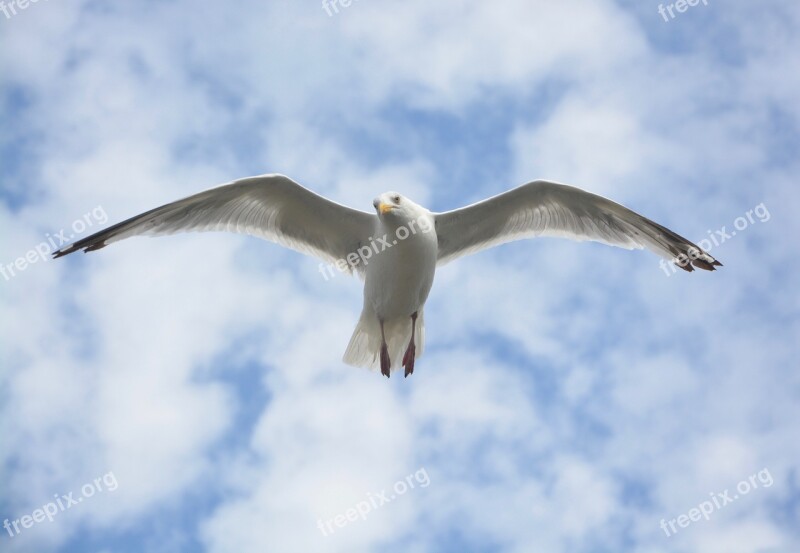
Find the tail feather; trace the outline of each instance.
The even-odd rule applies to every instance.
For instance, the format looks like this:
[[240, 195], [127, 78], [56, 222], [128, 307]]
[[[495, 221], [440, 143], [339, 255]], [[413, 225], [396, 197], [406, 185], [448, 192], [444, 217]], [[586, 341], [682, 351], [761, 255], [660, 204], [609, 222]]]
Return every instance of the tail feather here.
[[[373, 314], [363, 311], [343, 357], [343, 362], [349, 365], [376, 370], [380, 367], [381, 330], [378, 318]], [[402, 368], [402, 359], [411, 337], [411, 316], [403, 316], [384, 321], [384, 329], [390, 358], [392, 372]], [[422, 356], [424, 349], [424, 316], [421, 310], [417, 317], [415, 334], [416, 354], [417, 360]]]

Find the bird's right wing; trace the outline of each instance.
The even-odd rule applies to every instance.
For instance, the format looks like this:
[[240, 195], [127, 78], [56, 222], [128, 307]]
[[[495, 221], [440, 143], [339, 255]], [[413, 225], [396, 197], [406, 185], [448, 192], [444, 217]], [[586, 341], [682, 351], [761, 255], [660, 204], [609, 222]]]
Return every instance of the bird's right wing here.
[[256, 236], [333, 263], [354, 252], [373, 230], [376, 216], [343, 206], [318, 195], [282, 175], [264, 175], [242, 179], [199, 193], [138, 215], [74, 243], [55, 252], [55, 258], [80, 250], [87, 252], [102, 248], [109, 244], [132, 236], [143, 235], [157, 236], [190, 231], [225, 231]]
[[679, 267], [692, 272], [694, 266], [711, 271], [722, 264], [687, 239], [623, 206], [605, 198], [571, 186], [545, 181], [535, 181], [469, 206], [447, 212], [434, 214], [439, 245], [438, 263], [443, 264], [452, 259], [496, 245], [519, 239], [540, 236], [558, 236], [580, 241], [589, 240], [629, 249], [647, 248], [665, 259], [680, 259]]

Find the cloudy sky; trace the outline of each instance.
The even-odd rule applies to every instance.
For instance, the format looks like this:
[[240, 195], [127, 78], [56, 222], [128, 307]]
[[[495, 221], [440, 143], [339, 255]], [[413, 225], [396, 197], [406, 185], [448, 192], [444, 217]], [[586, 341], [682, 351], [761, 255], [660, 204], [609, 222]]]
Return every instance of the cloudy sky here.
[[[783, 553], [800, 549], [800, 311], [797, 215], [800, 132], [800, 8], [793, 0], [716, 0], [676, 6], [641, 0], [544, 1], [353, 0], [351, 5], [289, 0], [213, 2], [153, 1], [4, 0], [0, 14], [0, 234], [2, 362], [0, 370], [0, 490], [1, 550], [12, 552], [469, 552], [473, 551]], [[339, 202], [368, 211], [376, 194], [395, 189], [435, 211], [455, 208], [537, 178], [567, 182], [610, 197], [705, 245], [726, 266], [714, 273], [664, 271], [653, 254], [548, 238], [511, 244], [456, 261], [438, 271], [426, 311], [427, 349], [412, 377], [387, 379], [339, 361], [360, 312], [361, 283], [343, 275], [325, 281], [315, 260], [254, 238], [219, 234], [130, 239], [97, 253], [47, 261], [52, 246], [172, 200], [239, 177], [280, 172]]]

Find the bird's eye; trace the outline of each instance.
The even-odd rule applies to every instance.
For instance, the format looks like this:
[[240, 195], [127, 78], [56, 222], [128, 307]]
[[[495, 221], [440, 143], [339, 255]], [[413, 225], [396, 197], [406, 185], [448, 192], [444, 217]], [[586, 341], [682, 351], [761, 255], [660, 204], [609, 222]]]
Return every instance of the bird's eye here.
[[401, 199], [399, 195], [397, 195], [393, 197], [393, 200], [394, 202], [399, 204]]

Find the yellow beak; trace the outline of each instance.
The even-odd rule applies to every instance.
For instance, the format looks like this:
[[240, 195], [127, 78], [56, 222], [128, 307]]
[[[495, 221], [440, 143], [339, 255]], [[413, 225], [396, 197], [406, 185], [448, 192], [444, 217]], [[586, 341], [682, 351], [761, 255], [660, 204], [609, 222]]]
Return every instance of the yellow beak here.
[[386, 204], [388, 203], [381, 202], [378, 207], [379, 211], [381, 214], [385, 214], [392, 210], [393, 208], [394, 207], [390, 204]]

